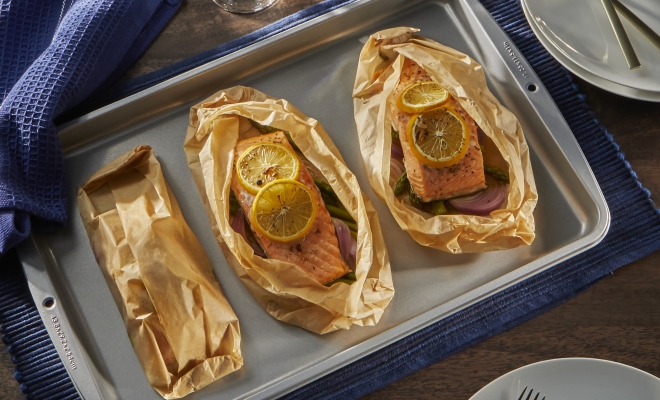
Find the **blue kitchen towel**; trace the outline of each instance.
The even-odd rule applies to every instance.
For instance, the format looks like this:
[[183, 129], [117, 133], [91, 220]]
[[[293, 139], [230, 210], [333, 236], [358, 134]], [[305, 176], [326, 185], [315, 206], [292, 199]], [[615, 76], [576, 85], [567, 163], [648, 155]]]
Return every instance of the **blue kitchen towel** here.
[[[67, 202], [63, 164], [59, 141], [53, 119], [67, 109], [79, 103], [97, 89], [106, 87], [124, 73], [139, 57], [179, 7], [181, 0], [0, 0], [0, 117], [0, 253], [4, 253], [27, 236], [31, 228], [50, 229], [66, 222]], [[32, 300], [15, 254], [11, 251], [2, 258], [0, 265], [0, 330], [16, 364], [16, 377], [29, 398], [76, 398], [77, 394], [49, 338]]]
[[[537, 41], [527, 24], [518, 0], [481, 0], [484, 5], [528, 60], [554, 99], [576, 137], [600, 184], [611, 211], [611, 228], [605, 239], [596, 247], [489, 298], [324, 377], [286, 396], [290, 398], [356, 398], [386, 385], [406, 375], [532, 318], [569, 299], [615, 269], [660, 248], [660, 217], [646, 190], [642, 187], [612, 138], [594, 118], [569, 73], [554, 60]], [[39, 319], [14, 256], [10, 254], [3, 264], [12, 264], [12, 274], [0, 274], [0, 319], [5, 339], [11, 347], [17, 363], [17, 373], [26, 391], [62, 390], [68, 397], [71, 383], [61, 375], [61, 370], [47, 369], [49, 377], [59, 377], [49, 381], [41, 380], [35, 371], [55, 366], [56, 354]], [[160, 82], [167, 78], [247, 45], [355, 0], [327, 0], [311, 8], [296, 14], [254, 33], [168, 68], [135, 80], [120, 83], [95, 98], [107, 101]], [[5, 296], [5, 288], [15, 288], [10, 295]], [[628, 209], [636, 209], [634, 215], [627, 213]], [[20, 313], [26, 316], [22, 319], [17, 317]]]
[[31, 227], [50, 229], [66, 222], [67, 200], [63, 165], [59, 141], [53, 120], [65, 110], [79, 103], [94, 91], [122, 75], [137, 59], [178, 8], [180, 0], [42, 0], [36, 1], [0, 0], [0, 88], [2, 99], [0, 112], [0, 254], [5, 252], [28, 235]]

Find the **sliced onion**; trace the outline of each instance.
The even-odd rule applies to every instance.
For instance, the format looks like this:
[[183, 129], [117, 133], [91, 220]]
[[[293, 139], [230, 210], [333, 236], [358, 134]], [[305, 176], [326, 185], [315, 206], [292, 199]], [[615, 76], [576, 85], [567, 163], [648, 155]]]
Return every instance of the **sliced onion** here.
[[392, 143], [391, 148], [391, 157], [397, 159], [403, 159], [404, 155], [402, 148], [398, 145], [394, 143]]
[[391, 158], [390, 161], [390, 173], [389, 182], [391, 187], [394, 187], [396, 183], [405, 170], [403, 163], [397, 159]]
[[338, 239], [340, 251], [342, 258], [353, 271], [355, 268], [356, 260], [357, 242], [351, 235], [350, 229], [341, 219], [332, 218], [332, 221], [335, 227], [336, 233]]
[[246, 223], [245, 216], [243, 209], [239, 208], [231, 223], [231, 227], [237, 233], [241, 235], [250, 246], [253, 250], [255, 255], [265, 258], [266, 254], [265, 253], [252, 234], [247, 232], [245, 227]]
[[500, 207], [500, 206], [506, 197], [507, 191], [507, 185], [491, 185], [487, 189], [474, 194], [458, 197], [448, 200], [449, 203], [458, 211], [465, 214], [480, 215], [486, 215]]

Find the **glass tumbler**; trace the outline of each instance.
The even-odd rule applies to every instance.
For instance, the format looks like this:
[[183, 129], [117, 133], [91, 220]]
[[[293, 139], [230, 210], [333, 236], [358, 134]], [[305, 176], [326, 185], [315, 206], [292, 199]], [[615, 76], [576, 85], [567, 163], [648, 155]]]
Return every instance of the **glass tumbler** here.
[[219, 6], [229, 12], [242, 14], [253, 13], [265, 9], [273, 4], [278, 0], [213, 0], [215, 4]]

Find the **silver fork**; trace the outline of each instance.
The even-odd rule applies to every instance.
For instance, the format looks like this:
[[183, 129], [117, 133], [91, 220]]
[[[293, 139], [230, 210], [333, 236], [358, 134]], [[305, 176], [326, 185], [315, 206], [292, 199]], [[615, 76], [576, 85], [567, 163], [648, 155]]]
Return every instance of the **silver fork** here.
[[[534, 391], [535, 390], [531, 389], [530, 390], [525, 400], [538, 400], [540, 395], [540, 392], [537, 391], [536, 396], [532, 398]], [[527, 391], [528, 387], [526, 386], [518, 399], [518, 400], [522, 400]], [[546, 397], [544, 395], [543, 398], [540, 400], [545, 400]]]

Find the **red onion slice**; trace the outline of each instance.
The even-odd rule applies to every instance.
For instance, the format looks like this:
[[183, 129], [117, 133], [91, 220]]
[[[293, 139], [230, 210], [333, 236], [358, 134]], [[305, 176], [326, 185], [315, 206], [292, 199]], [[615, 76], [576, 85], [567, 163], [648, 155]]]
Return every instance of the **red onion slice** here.
[[404, 155], [402, 148], [398, 145], [394, 143], [392, 143], [391, 148], [391, 157], [397, 159], [403, 159]]
[[231, 223], [231, 227], [237, 233], [241, 235], [254, 251], [254, 254], [263, 258], [266, 258], [266, 254], [257, 242], [257, 241], [252, 234], [247, 232], [245, 227], [246, 223], [245, 216], [243, 209], [239, 208]]
[[394, 187], [396, 183], [401, 176], [405, 170], [405, 168], [402, 162], [394, 158], [390, 158], [390, 173], [389, 182], [390, 186]]
[[507, 185], [491, 185], [487, 189], [474, 194], [449, 199], [448, 202], [458, 211], [465, 214], [480, 215], [487, 215], [494, 210], [498, 209], [506, 197], [507, 193]]
[[357, 241], [351, 236], [349, 227], [340, 219], [332, 218], [339, 244], [340, 252], [343, 260], [346, 262], [350, 269], [354, 270], [355, 268], [356, 261]]

